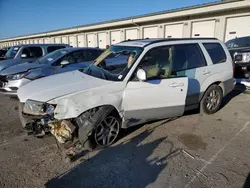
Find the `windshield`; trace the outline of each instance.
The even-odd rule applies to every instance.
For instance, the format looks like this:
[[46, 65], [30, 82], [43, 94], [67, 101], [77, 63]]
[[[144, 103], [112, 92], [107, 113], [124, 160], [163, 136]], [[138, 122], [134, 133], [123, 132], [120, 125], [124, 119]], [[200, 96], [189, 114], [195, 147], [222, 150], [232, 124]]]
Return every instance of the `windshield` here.
[[38, 59], [38, 62], [41, 64], [48, 64], [54, 62], [54, 60], [55, 60], [61, 57], [69, 52], [67, 49], [61, 49], [54, 51]]
[[250, 47], [250, 37], [243, 37], [241, 38], [237, 38], [230, 40], [226, 42], [226, 45], [228, 49], [235, 48], [246, 47]]
[[83, 70], [84, 73], [98, 78], [103, 79], [114, 81], [122, 81], [132, 66], [143, 50], [144, 49], [139, 47], [117, 46], [112, 46], [104, 52], [95, 60], [93, 64], [92, 64]]
[[8, 59], [13, 59], [20, 49], [22, 47], [18, 46], [14, 46], [10, 48], [5, 55], [5, 58]]

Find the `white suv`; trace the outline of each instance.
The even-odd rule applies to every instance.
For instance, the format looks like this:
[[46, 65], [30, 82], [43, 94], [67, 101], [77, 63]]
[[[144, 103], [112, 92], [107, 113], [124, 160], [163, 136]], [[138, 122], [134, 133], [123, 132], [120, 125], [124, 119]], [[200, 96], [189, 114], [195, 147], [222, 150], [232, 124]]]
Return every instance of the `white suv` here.
[[[208, 114], [215, 113], [220, 107], [223, 97], [233, 90], [234, 86], [232, 59], [226, 47], [222, 42], [212, 38], [198, 38], [194, 39], [156, 39], [125, 41], [112, 46], [102, 54], [88, 67], [84, 69], [60, 74], [36, 80], [18, 89], [18, 96], [20, 100], [20, 118], [25, 127], [40, 136], [49, 131], [62, 143], [68, 143], [73, 140], [77, 140], [83, 146], [93, 147], [93, 143], [102, 146], [108, 146], [114, 142], [121, 128], [125, 128], [149, 121], [183, 115], [184, 111], [200, 107], [201, 112]], [[112, 56], [113, 66], [108, 62]]]

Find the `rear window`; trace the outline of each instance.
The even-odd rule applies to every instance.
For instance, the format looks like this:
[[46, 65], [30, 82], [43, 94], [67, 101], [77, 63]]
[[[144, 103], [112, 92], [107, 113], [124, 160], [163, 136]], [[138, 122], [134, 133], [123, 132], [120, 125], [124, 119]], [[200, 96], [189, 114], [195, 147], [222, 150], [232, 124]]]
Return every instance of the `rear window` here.
[[50, 53], [56, 50], [61, 49], [66, 47], [64, 46], [49, 46], [47, 49], [47, 53]]
[[212, 60], [213, 64], [223, 63], [226, 62], [227, 58], [224, 50], [221, 45], [222, 44], [216, 43], [203, 43], [204, 46], [210, 56]]

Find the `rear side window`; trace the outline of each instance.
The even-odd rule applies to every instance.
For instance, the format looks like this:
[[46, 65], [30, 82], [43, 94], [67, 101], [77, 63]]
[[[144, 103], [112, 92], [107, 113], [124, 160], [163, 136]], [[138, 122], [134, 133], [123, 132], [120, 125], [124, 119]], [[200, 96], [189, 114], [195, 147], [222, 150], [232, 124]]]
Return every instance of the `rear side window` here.
[[99, 58], [99, 55], [104, 51], [98, 50], [86, 50], [86, 60], [88, 61], [92, 61], [96, 59], [98, 56]]
[[207, 65], [204, 57], [198, 44], [182, 44], [180, 45], [175, 45], [171, 48], [173, 49], [172, 52], [173, 65], [172, 71], [175, 72], [202, 67], [206, 66]]
[[65, 48], [65, 46], [49, 46], [47, 49], [47, 53], [49, 53], [59, 49]]
[[226, 62], [227, 58], [225, 52], [222, 47], [219, 43], [203, 43], [203, 44], [207, 51], [210, 56], [210, 57], [212, 60], [213, 64], [223, 63]]
[[43, 56], [43, 52], [41, 47], [27, 47], [23, 49], [22, 54], [26, 54], [26, 57], [22, 57], [25, 58], [37, 58]]

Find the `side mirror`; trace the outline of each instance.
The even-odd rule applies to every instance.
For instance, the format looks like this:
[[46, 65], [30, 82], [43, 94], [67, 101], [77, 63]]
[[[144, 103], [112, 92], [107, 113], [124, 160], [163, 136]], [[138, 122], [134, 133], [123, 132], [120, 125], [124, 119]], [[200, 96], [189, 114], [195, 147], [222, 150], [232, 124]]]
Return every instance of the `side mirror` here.
[[138, 79], [141, 81], [146, 81], [147, 75], [146, 76], [146, 71], [142, 69], [140, 69], [136, 72], [138, 73], [136, 74]]
[[63, 60], [60, 64], [62, 67], [67, 65], [70, 64], [69, 61], [65, 60]]
[[21, 58], [27, 58], [27, 54], [21, 54]]

